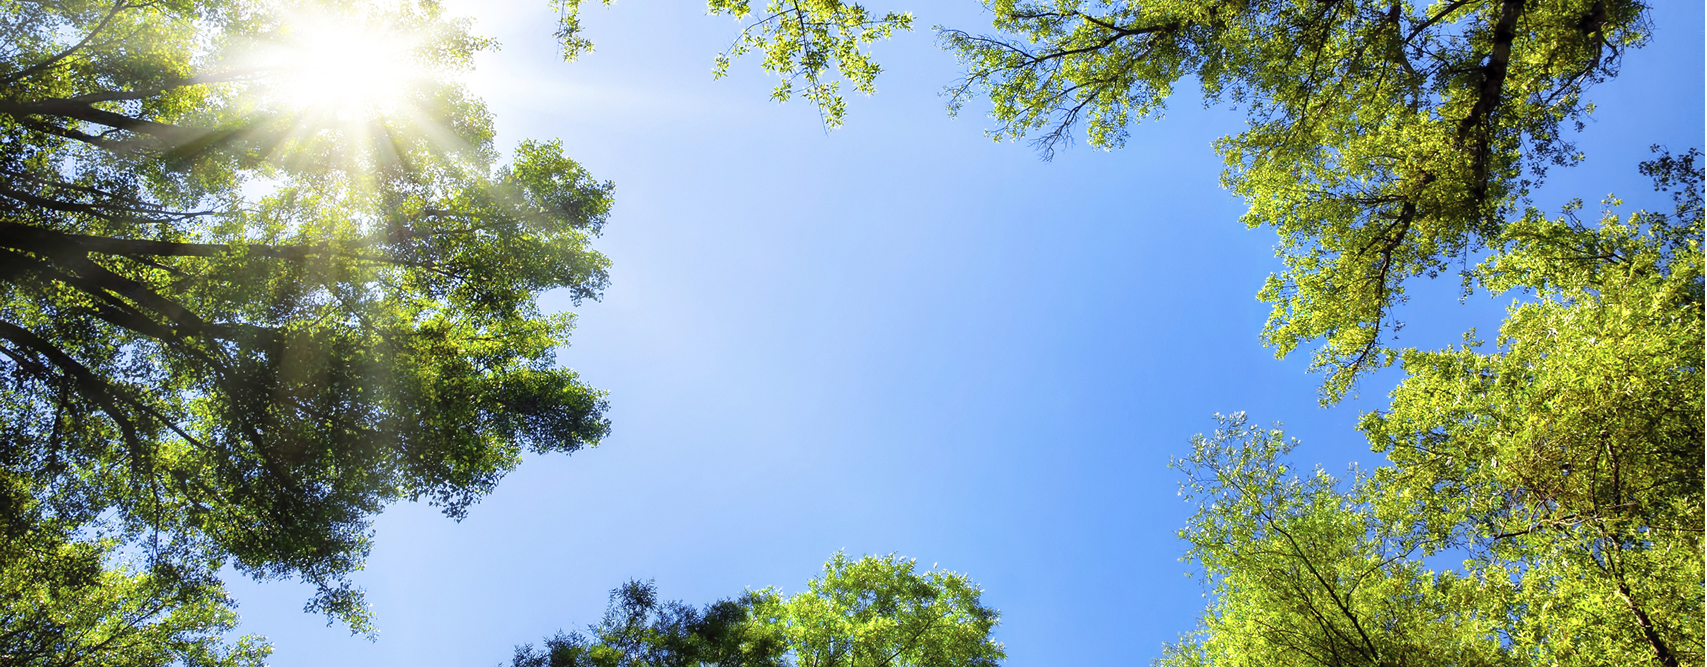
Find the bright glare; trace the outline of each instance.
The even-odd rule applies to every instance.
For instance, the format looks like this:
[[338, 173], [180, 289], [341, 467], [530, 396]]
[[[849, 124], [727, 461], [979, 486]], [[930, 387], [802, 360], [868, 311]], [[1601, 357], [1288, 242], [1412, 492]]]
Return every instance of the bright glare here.
[[282, 77], [273, 91], [284, 105], [327, 112], [347, 120], [386, 114], [401, 103], [409, 86], [423, 76], [412, 52], [413, 41], [406, 36], [386, 32], [364, 24], [359, 18], [347, 17], [326, 18], [312, 17], [296, 22], [288, 38], [273, 54], [274, 65]]

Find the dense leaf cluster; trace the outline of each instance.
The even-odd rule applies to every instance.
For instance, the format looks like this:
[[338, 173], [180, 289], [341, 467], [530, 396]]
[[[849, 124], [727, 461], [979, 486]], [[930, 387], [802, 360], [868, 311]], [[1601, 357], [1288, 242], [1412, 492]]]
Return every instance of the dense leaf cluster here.
[[784, 648], [773, 638], [752, 631], [753, 609], [764, 601], [760, 595], [751, 593], [737, 599], [718, 601], [701, 610], [678, 601], [660, 601], [652, 582], [631, 581], [612, 591], [609, 606], [602, 621], [589, 627], [589, 633], [559, 632], [537, 648], [530, 644], [518, 646], [512, 661], [513, 667], [694, 667], [711, 664], [733, 667], [767, 667], [779, 665]]
[[146, 569], [112, 565], [119, 542], [113, 539], [67, 540], [41, 530], [0, 543], [0, 597], [8, 602], [0, 613], [0, 664], [34, 667], [85, 665], [108, 667], [151, 667], [176, 663], [189, 667], [261, 667], [271, 650], [263, 640], [250, 636], [228, 639], [238, 620], [221, 582], [206, 568], [185, 568], [183, 564], [158, 560]]
[[589, 627], [589, 633], [559, 633], [539, 648], [527, 644], [517, 648], [512, 667], [794, 667], [995, 667], [1005, 655], [1002, 645], [989, 638], [1000, 616], [980, 602], [981, 592], [966, 576], [938, 570], [917, 573], [915, 561], [889, 556], [850, 560], [838, 552], [825, 566], [823, 576], [810, 581], [806, 591], [787, 597], [771, 587], [697, 609], [679, 602], [659, 602], [652, 583], [631, 582], [611, 592], [610, 606], [601, 622]]

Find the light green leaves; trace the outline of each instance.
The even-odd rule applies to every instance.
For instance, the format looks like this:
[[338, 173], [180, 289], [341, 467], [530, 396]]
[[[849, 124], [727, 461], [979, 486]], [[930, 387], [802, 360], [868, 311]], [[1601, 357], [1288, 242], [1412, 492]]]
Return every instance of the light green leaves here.
[[[580, 21], [580, 11], [583, 0], [551, 0], [551, 7], [559, 13], [559, 22], [554, 35], [559, 41], [564, 61], [571, 61], [593, 49], [593, 43], [583, 35], [583, 31]], [[611, 5], [611, 0], [602, 0], [606, 6]]]
[[109, 667], [152, 667], [174, 663], [190, 667], [261, 667], [271, 650], [264, 638], [253, 636], [229, 637], [238, 619], [220, 581], [205, 572], [158, 563], [152, 567], [123, 559], [116, 539], [72, 540], [50, 529], [9, 536], [0, 546], [0, 662], [15, 667], [46, 667], [71, 664]]
[[760, 592], [766, 599], [754, 609], [758, 622], [783, 640], [798, 667], [986, 667], [995, 665], [1006, 656], [1001, 645], [988, 638], [998, 619], [997, 612], [980, 604], [981, 591], [963, 575], [938, 570], [916, 573], [916, 561], [894, 557], [866, 557], [852, 562], [839, 552], [825, 566], [823, 575], [809, 583], [807, 591], [785, 598], [771, 590]]
[[1268, 665], [1498, 665], [1506, 660], [1499, 636], [1506, 584], [1498, 577], [1429, 571], [1419, 561], [1441, 545], [1417, 540], [1402, 526], [1387, 525], [1373, 509], [1381, 492], [1360, 475], [1346, 485], [1319, 470], [1305, 476], [1289, 472], [1281, 459], [1294, 447], [1280, 431], [1250, 426], [1242, 414], [1218, 418], [1220, 428], [1211, 435], [1195, 437], [1191, 457], [1173, 462], [1187, 477], [1181, 493], [1198, 504], [1198, 511], [1180, 535], [1192, 544], [1185, 558], [1201, 565], [1213, 600], [1197, 632], [1168, 649], [1158, 664], [1173, 667], [1206, 664], [1257, 667]]
[[[1196, 438], [1192, 456], [1176, 463], [1188, 476], [1181, 492], [1199, 508], [1182, 535], [1193, 544], [1186, 557], [1203, 566], [1214, 599], [1197, 632], [1170, 649], [1162, 664], [1493, 665], [1697, 664], [1704, 654], [1702, 580], [1704, 347], [1701, 181], [1697, 151], [1647, 162], [1642, 169], [1676, 194], [1676, 212], [1620, 215], [1610, 209], [1593, 225], [1579, 219], [1580, 202], [1555, 219], [1533, 212], [1505, 227], [1493, 253], [1471, 276], [1491, 290], [1522, 290], [1492, 346], [1475, 342], [1438, 351], [1405, 350], [1400, 357], [1407, 376], [1393, 392], [1390, 409], [1364, 415], [1360, 428], [1391, 463], [1341, 485], [1324, 474], [1292, 476], [1279, 460], [1291, 447], [1278, 432], [1247, 426], [1242, 415], [1224, 419], [1213, 436]], [[1431, 573], [1421, 559], [1436, 554], [1462, 558], [1462, 566]]]
[[943, 30], [942, 43], [960, 56], [967, 76], [949, 90], [953, 110], [980, 94], [992, 102], [999, 140], [1032, 134], [1046, 157], [1081, 126], [1094, 147], [1118, 147], [1132, 122], [1159, 116], [1175, 84], [1189, 75], [1200, 81], [1209, 100], [1249, 108], [1250, 129], [1216, 142], [1227, 166], [1223, 181], [1251, 205], [1244, 222], [1276, 231], [1285, 268], [1258, 295], [1274, 307], [1263, 337], [1282, 356], [1311, 341], [1320, 341], [1312, 367], [1325, 373], [1324, 402], [1342, 399], [1363, 372], [1392, 363], [1386, 340], [1402, 325], [1391, 317], [1409, 279], [1449, 272], [1452, 261], [1498, 239], [1504, 218], [1550, 166], [1571, 164], [1580, 158], [1563, 133], [1587, 110], [1586, 89], [1616, 72], [1620, 54], [1647, 39], [1646, 6], [1634, 0], [1469, 1], [1436, 3], [1426, 8], [1377, 0], [1101, 3], [990, 1], [997, 37]]
[[729, 50], [717, 57], [713, 76], [724, 77], [732, 60], [753, 52], [762, 54], [761, 68], [783, 79], [772, 92], [772, 99], [782, 103], [798, 93], [818, 107], [827, 130], [841, 126], [847, 110], [840, 86], [841, 79], [851, 84], [854, 92], [867, 95], [875, 93], [875, 78], [882, 69], [864, 49], [868, 45], [912, 28], [911, 14], [889, 12], [878, 18], [861, 5], [837, 0], [768, 0], [763, 11], [755, 15], [750, 0], [708, 0], [708, 11], [713, 14], [725, 14], [747, 23]]
[[993, 103], [992, 115], [999, 125], [991, 134], [1000, 141], [1042, 131], [1035, 142], [1046, 159], [1082, 124], [1093, 146], [1112, 149], [1123, 144], [1129, 125], [1147, 118], [1159, 118], [1176, 80], [1200, 65], [1201, 55], [1186, 33], [1190, 25], [1171, 12], [1202, 13], [1183, 5], [1105, 7], [1075, 0], [1039, 4], [1002, 0], [986, 3], [994, 14], [993, 28], [1013, 37], [981, 36], [958, 30], [939, 30], [941, 46], [956, 53], [966, 70], [963, 80], [948, 88], [950, 112], [957, 112], [980, 92]]
[[1667, 156], [1645, 165], [1680, 194], [1677, 213], [1620, 215], [1609, 209], [1595, 225], [1577, 219], [1578, 203], [1554, 220], [1533, 211], [1505, 229], [1504, 244], [1474, 275], [1493, 289], [1532, 289], [1536, 299], [1514, 302], [1490, 352], [1463, 347], [1432, 352], [1408, 351], [1401, 357], [1408, 376], [1394, 391], [1390, 410], [1366, 415], [1362, 428], [1396, 465], [1380, 476], [1382, 486], [1407, 501], [1393, 511], [1454, 517], [1429, 529], [1483, 553], [1489, 561], [1524, 568], [1522, 629], [1513, 631], [1538, 653], [1570, 665], [1608, 655], [1686, 664], [1701, 661], [1703, 474], [1702, 463], [1703, 339], [1700, 181], [1693, 152], [1680, 158]]
[[981, 603], [981, 591], [963, 575], [934, 569], [920, 574], [913, 559], [868, 556], [853, 562], [838, 552], [825, 566], [824, 575], [809, 582], [807, 591], [788, 597], [772, 587], [697, 608], [678, 602], [660, 601], [651, 583], [630, 582], [613, 591], [605, 617], [585, 633], [558, 633], [537, 650], [531, 644], [518, 647], [511, 667], [701, 667], [711, 665], [726, 667], [995, 667], [1005, 656], [1001, 645], [990, 638], [999, 614]]
[[[868, 51], [871, 44], [912, 29], [912, 14], [891, 12], [878, 16], [857, 3], [840, 0], [767, 0], [762, 10], [755, 11], [751, 0], [707, 0], [708, 14], [729, 16], [744, 23], [740, 34], [726, 51], [716, 56], [713, 68], [714, 79], [726, 76], [733, 60], [749, 54], [759, 53], [761, 69], [782, 79], [770, 94], [775, 101], [784, 102], [799, 94], [817, 107], [826, 130], [841, 127], [846, 117], [846, 105], [842, 83], [848, 83], [854, 93], [869, 95], [875, 93], [875, 79], [882, 69]], [[557, 33], [566, 60], [592, 49], [592, 43], [583, 36], [580, 21], [581, 0], [551, 0], [560, 17]]]

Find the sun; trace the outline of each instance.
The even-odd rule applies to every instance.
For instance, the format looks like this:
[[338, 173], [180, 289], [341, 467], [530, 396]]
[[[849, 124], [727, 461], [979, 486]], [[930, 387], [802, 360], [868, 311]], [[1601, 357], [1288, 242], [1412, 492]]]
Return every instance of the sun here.
[[411, 88], [428, 77], [417, 56], [420, 40], [358, 16], [296, 15], [277, 39], [265, 51], [269, 96], [284, 107], [331, 115], [344, 121], [388, 115], [404, 103]]

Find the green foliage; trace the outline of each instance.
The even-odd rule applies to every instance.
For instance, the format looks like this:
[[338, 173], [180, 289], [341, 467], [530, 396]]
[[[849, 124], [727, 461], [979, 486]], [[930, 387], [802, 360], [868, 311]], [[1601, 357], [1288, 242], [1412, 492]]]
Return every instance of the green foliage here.
[[1251, 204], [1245, 223], [1275, 229], [1285, 268], [1259, 294], [1274, 307], [1263, 337], [1281, 356], [1310, 340], [1322, 340], [1312, 368], [1328, 372], [1323, 400], [1339, 401], [1361, 373], [1397, 359], [1381, 342], [1402, 324], [1391, 319], [1408, 278], [1437, 275], [1501, 235], [1505, 216], [1551, 166], [1572, 164], [1581, 158], [1562, 134], [1590, 109], [1586, 88], [1616, 74], [1621, 53], [1646, 41], [1646, 5], [1634, 0], [1445, 0], [1427, 5], [1369, 0], [1281, 0], [1117, 2], [988, 2], [999, 37], [945, 29], [940, 38], [967, 66], [966, 78], [949, 90], [952, 111], [979, 94], [991, 101], [999, 139], [1035, 133], [1046, 157], [1082, 123], [1093, 146], [1119, 147], [1131, 123], [1160, 116], [1175, 84], [1187, 75], [1200, 81], [1209, 100], [1249, 108], [1251, 129], [1216, 143], [1227, 164], [1224, 182]]
[[1300, 477], [1281, 460], [1295, 446], [1281, 432], [1248, 425], [1243, 414], [1217, 418], [1221, 427], [1209, 437], [1195, 437], [1191, 457], [1172, 463], [1187, 475], [1181, 494], [1200, 508], [1180, 535], [1193, 545], [1185, 558], [1201, 563], [1213, 600], [1197, 633], [1168, 648], [1159, 665], [1183, 667], [1187, 665], [1492, 665], [1510, 662], [1499, 640], [1500, 620], [1513, 611], [1505, 602], [1509, 582], [1494, 572], [1433, 572], [1416, 559], [1443, 546], [1420, 538], [1403, 523], [1388, 523], [1374, 510], [1383, 500], [1369, 478], [1359, 475], [1348, 487], [1319, 469]]
[[[580, 56], [593, 50], [594, 44], [585, 37], [580, 20], [580, 11], [583, 0], [551, 0], [551, 7], [558, 12], [558, 25], [554, 34], [560, 44], [562, 56], [565, 61], [572, 61]], [[602, 0], [607, 7], [611, 4], [611, 0]]]
[[[488, 112], [453, 79], [488, 42], [441, 18], [436, 4], [158, 2], [44, 0], [9, 4], [0, 32], [12, 46], [0, 59], [0, 245], [0, 481], [9, 489], [5, 541], [50, 527], [74, 551], [90, 535], [103, 535], [98, 552], [129, 554], [140, 569], [112, 571], [89, 600], [119, 600], [129, 593], [179, 601], [209, 629], [225, 622], [213, 588], [191, 596], [150, 592], [154, 574], [176, 567], [183, 581], [205, 581], [222, 564], [256, 577], [298, 577], [319, 587], [310, 607], [368, 631], [365, 605], [345, 576], [363, 564], [374, 514], [399, 499], [427, 499], [457, 518], [529, 452], [568, 452], [596, 443], [608, 431], [603, 395], [554, 362], [554, 350], [566, 344], [573, 318], [540, 312], [536, 297], [559, 288], [575, 299], [596, 298], [606, 283], [608, 261], [589, 247], [610, 211], [612, 189], [563, 155], [558, 143], [525, 142], [501, 165]], [[298, 39], [315, 12], [399, 41], [414, 71], [381, 109], [331, 108], [292, 98], [292, 61], [264, 57]]]
[[[1188, 475], [1185, 492], [1200, 508], [1182, 535], [1194, 545], [1187, 558], [1202, 564], [1215, 599], [1197, 634], [1170, 649], [1162, 665], [1262, 664], [1292, 653], [1307, 665], [1481, 664], [1498, 665], [1700, 664], [1704, 657], [1703, 478], [1704, 405], [1703, 224], [1699, 152], [1664, 156], [1643, 166], [1678, 201], [1675, 214], [1607, 212], [1592, 226], [1577, 218], [1580, 201], [1552, 220], [1534, 211], [1506, 226], [1494, 252], [1471, 276], [1488, 290], [1529, 292], [1513, 304], [1491, 352], [1469, 335], [1464, 346], [1400, 354], [1407, 376], [1393, 392], [1390, 409], [1366, 414], [1360, 428], [1391, 462], [1343, 488], [1324, 474], [1298, 480], [1279, 461], [1289, 448], [1279, 433], [1247, 427], [1240, 416], [1227, 420], [1180, 465]], [[1460, 570], [1430, 571], [1420, 559], [1445, 553], [1467, 556]]]
[[[756, 51], [763, 54], [762, 69], [783, 78], [771, 95], [778, 102], [788, 101], [796, 92], [796, 86], [805, 82], [800, 94], [818, 107], [826, 128], [839, 127], [844, 121], [846, 109], [838, 81], [828, 77], [836, 73], [851, 84], [856, 92], [867, 95], [875, 92], [874, 80], [882, 69], [861, 47], [892, 36], [894, 32], [911, 30], [912, 14], [890, 12], [877, 19], [863, 6], [838, 0], [768, 0], [762, 16], [751, 20], [728, 51], [716, 57], [714, 76], [726, 76], [731, 59]], [[708, 11], [747, 21], [753, 14], [750, 0], [708, 0]]]
[[825, 566], [823, 576], [809, 582], [807, 591], [785, 598], [770, 590], [760, 592], [766, 599], [756, 610], [763, 623], [780, 636], [801, 667], [882, 667], [984, 667], [998, 664], [1005, 655], [1001, 646], [988, 638], [998, 619], [998, 613], [980, 604], [981, 591], [963, 575], [935, 570], [920, 574], [915, 571], [916, 561], [894, 557], [867, 557], [851, 562], [838, 552]]
[[116, 541], [111, 539], [75, 541], [40, 530], [10, 537], [0, 548], [0, 663], [24, 667], [76, 664], [103, 667], [152, 667], [175, 663], [190, 667], [260, 667], [271, 650], [260, 638], [247, 636], [228, 641], [225, 635], [236, 626], [236, 617], [219, 581], [201, 572], [159, 563], [153, 570], [114, 565]]
[[511, 664], [515, 667], [689, 667], [714, 664], [726, 667], [781, 667], [785, 648], [773, 637], [767, 636], [752, 623], [754, 607], [762, 602], [761, 595], [750, 593], [734, 600], [724, 600], [706, 606], [703, 611], [677, 601], [660, 602], [653, 583], [631, 581], [611, 592], [609, 607], [600, 623], [589, 627], [589, 634], [560, 632], [537, 649], [530, 645], [518, 646]]
[[914, 560], [869, 556], [851, 562], [838, 552], [825, 566], [824, 575], [809, 582], [807, 591], [787, 597], [769, 588], [709, 605], [702, 611], [678, 602], [659, 603], [651, 583], [631, 582], [611, 592], [611, 603], [602, 621], [587, 633], [559, 633], [538, 649], [529, 644], [517, 648], [512, 667], [695, 667], [712, 664], [726, 667], [992, 667], [1005, 657], [1002, 646], [989, 638], [1000, 615], [980, 603], [981, 591], [964, 575], [936, 570], [918, 574]]
[[[840, 84], [846, 80], [858, 94], [870, 95], [875, 92], [875, 79], [882, 69], [866, 50], [869, 45], [892, 36], [897, 31], [911, 31], [912, 14], [890, 12], [878, 17], [861, 5], [840, 0], [768, 0], [762, 12], [754, 13], [751, 0], [707, 0], [708, 14], [725, 15], [746, 22], [732, 46], [714, 59], [714, 78], [726, 76], [732, 60], [754, 52], [762, 54], [761, 68], [783, 79], [772, 92], [772, 99], [783, 103], [798, 93], [818, 107], [826, 130], [842, 126], [847, 111]], [[566, 59], [572, 59], [592, 49], [592, 45], [583, 35], [579, 17], [582, 0], [552, 0], [559, 13], [558, 37]]]
[[[950, 90], [952, 111], [980, 93], [992, 102], [1000, 139], [1034, 134], [1046, 157], [1082, 124], [1094, 146], [1119, 147], [1131, 123], [1160, 116], [1173, 85], [1187, 75], [1201, 82], [1209, 101], [1248, 107], [1251, 128], [1216, 143], [1228, 166], [1223, 181], [1250, 203], [1246, 224], [1274, 228], [1285, 268], [1258, 295], [1274, 306], [1263, 337], [1283, 356], [1307, 341], [1321, 340], [1312, 369], [1327, 371], [1323, 401], [1338, 402], [1367, 370], [1401, 361], [1407, 374], [1387, 411], [1367, 414], [1360, 427], [1393, 463], [1343, 485], [1321, 473], [1301, 479], [1286, 473], [1284, 439], [1230, 418], [1181, 465], [1200, 509], [1184, 533], [1215, 597], [1198, 633], [1170, 648], [1163, 664], [1699, 664], [1703, 658], [1703, 312], [1701, 180], [1697, 151], [1647, 162], [1642, 169], [1678, 196], [1676, 214], [1605, 215], [1596, 226], [1580, 221], [1576, 202], [1558, 220], [1516, 207], [1551, 168], [1582, 159], [1563, 134], [1591, 110], [1586, 88], [1616, 74], [1621, 53], [1647, 40], [1646, 4], [1612, 0], [1443, 0], [1427, 6], [1358, 0], [1104, 3], [992, 1], [998, 38], [945, 29], [940, 37], [967, 65], [967, 77]], [[1519, 293], [1491, 353], [1469, 334], [1465, 346], [1436, 351], [1388, 348], [1407, 279], [1446, 272], [1462, 264], [1464, 288]], [[1461, 569], [1430, 571], [1422, 559], [1451, 553], [1470, 556]]]
[[1560, 219], [1548, 219], [1533, 211], [1509, 227], [1499, 250], [1475, 274], [1492, 289], [1533, 288], [1538, 298], [1513, 304], [1492, 352], [1479, 352], [1475, 344], [1435, 352], [1407, 351], [1402, 358], [1408, 376], [1393, 393], [1390, 411], [1366, 415], [1362, 428], [1395, 464], [1381, 483], [1407, 502], [1393, 512], [1434, 517], [1427, 530], [1476, 550], [1492, 563], [1528, 567], [1521, 605], [1536, 612], [1516, 634], [1536, 643], [1536, 651], [1567, 665], [1614, 655], [1688, 665], [1702, 662], [1703, 578], [1703, 415], [1703, 253], [1698, 152], [1679, 159], [1668, 156], [1644, 166], [1678, 191], [1678, 211], [1672, 215], [1642, 212], [1622, 218], [1609, 210], [1595, 226], [1578, 220], [1574, 203]]

